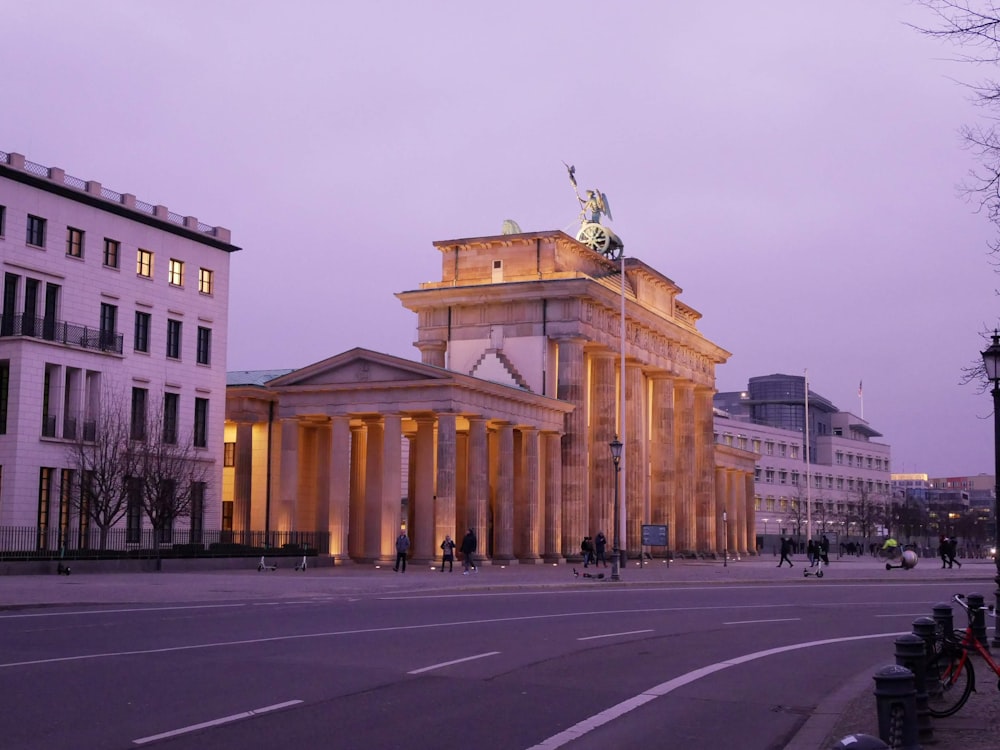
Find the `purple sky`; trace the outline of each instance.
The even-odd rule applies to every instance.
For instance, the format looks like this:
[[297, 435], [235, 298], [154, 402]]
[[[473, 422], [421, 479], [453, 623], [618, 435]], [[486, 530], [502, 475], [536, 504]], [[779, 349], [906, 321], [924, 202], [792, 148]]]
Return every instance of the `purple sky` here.
[[580, 187], [606, 191], [626, 253], [659, 269], [684, 289], [682, 300], [702, 313], [702, 333], [734, 354], [718, 371], [719, 390], [743, 389], [750, 375], [808, 372], [813, 390], [859, 415], [858, 382], [864, 382], [864, 416], [892, 447], [894, 470], [942, 475], [993, 473], [991, 398], [958, 381], [985, 345], [979, 333], [997, 322], [994, 272], [985, 246], [994, 230], [955, 190], [972, 165], [956, 131], [979, 114], [955, 79], [974, 80], [990, 72], [950, 62], [955, 50], [916, 34], [904, 22], [930, 22], [925, 10], [905, 0], [673, 2], [250, 2], [246, 0], [8, 3], [0, 62], [4, 77], [0, 148], [229, 229], [244, 251], [233, 256], [228, 369], [297, 368], [358, 345], [414, 359], [415, 318], [392, 295], [440, 277], [440, 257], [432, 241], [500, 233], [503, 219], [515, 219], [525, 231], [574, 228], [578, 207], [560, 160], [576, 164]]

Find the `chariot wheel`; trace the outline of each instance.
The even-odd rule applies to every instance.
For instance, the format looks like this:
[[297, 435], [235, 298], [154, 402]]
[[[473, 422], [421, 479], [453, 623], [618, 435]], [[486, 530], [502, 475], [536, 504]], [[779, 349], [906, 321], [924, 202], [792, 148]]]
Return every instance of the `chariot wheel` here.
[[585, 223], [580, 229], [577, 235], [576, 239], [583, 244], [595, 251], [604, 254], [611, 248], [612, 242], [611, 234], [606, 228], [599, 224], [593, 223]]

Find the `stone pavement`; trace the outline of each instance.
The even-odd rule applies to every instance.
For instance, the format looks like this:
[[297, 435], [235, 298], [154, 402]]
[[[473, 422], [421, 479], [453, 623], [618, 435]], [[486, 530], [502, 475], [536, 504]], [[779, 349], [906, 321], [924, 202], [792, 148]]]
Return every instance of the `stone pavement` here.
[[[522, 587], [588, 587], [610, 583], [571, 575], [574, 565], [485, 565], [471, 575], [463, 575], [459, 563], [452, 574], [433, 567], [411, 564], [405, 574], [392, 572], [391, 566], [353, 565], [331, 566], [328, 560], [311, 560], [306, 572], [294, 571], [297, 558], [271, 558], [267, 562], [279, 564], [274, 572], [257, 572], [257, 558], [219, 561], [164, 561], [164, 572], [108, 572], [108, 563], [73, 562], [71, 576], [56, 575], [54, 562], [48, 575], [25, 575], [17, 573], [38, 568], [0, 562], [0, 613], [28, 606], [141, 604], [244, 600], [301, 600], [315, 597], [380, 595], [418, 591], [495, 590]], [[656, 559], [640, 568], [634, 560], [622, 571], [622, 586], [686, 586], [741, 583], [766, 585], [802, 583], [804, 566], [799, 555], [794, 568], [777, 568], [775, 559], [768, 556], [727, 562], [686, 560], [667, 563]], [[877, 664], [831, 694], [815, 709], [786, 750], [826, 750], [851, 733], [878, 735], [872, 675], [882, 664]], [[935, 559], [924, 559], [915, 569], [886, 571], [884, 562], [865, 557], [832, 559], [825, 579], [839, 583], [896, 579], [915, 582], [953, 581], [958, 591], [983, 593], [989, 602], [993, 599], [995, 568], [990, 560], [967, 560], [959, 570], [942, 570]], [[996, 683], [987, 669], [980, 667], [977, 682], [980, 690], [954, 718], [933, 720], [937, 746], [973, 750], [993, 750], [1000, 745], [1000, 696], [995, 694]], [[610, 573], [610, 568], [584, 569], [576, 564], [578, 573]], [[964, 624], [957, 613], [956, 625]]]

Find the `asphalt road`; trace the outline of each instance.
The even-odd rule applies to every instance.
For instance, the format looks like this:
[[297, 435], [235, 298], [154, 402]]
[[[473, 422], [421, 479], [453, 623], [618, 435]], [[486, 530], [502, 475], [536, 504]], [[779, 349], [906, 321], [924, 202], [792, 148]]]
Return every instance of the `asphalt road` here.
[[777, 581], [693, 582], [684, 586], [638, 585], [408, 587], [398, 575], [389, 587], [333, 588], [305, 583], [278, 596], [248, 595], [238, 586], [224, 592], [170, 590], [164, 601], [26, 605], [0, 611], [0, 737], [8, 750], [135, 748], [277, 748], [281, 747], [541, 749], [732, 747], [751, 750], [787, 747], [815, 708], [840, 685], [893, 660], [893, 638], [955, 591], [975, 590], [947, 579], [802, 580], [796, 572]]

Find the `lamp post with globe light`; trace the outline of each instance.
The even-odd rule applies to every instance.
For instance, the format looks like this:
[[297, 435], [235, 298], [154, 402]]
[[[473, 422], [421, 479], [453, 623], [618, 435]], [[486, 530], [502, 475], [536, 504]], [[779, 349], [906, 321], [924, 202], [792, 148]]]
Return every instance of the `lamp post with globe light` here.
[[609, 445], [615, 471], [615, 481], [613, 515], [613, 521], [614, 525], [611, 580], [620, 581], [620, 555], [619, 532], [620, 519], [619, 510], [619, 489], [620, 483], [619, 478], [620, 466], [623, 444], [616, 435]]
[[[993, 399], [994, 425], [994, 461], [995, 465], [994, 518], [994, 559], [996, 566], [997, 574], [995, 578], [997, 589], [995, 593], [997, 604], [1000, 605], [1000, 485], [996, 484], [1000, 481], [1000, 334], [996, 329], [992, 337], [992, 343], [982, 354], [986, 375], [992, 386], [991, 392]], [[1000, 621], [995, 626], [994, 638], [991, 644], [995, 647], [1000, 647]]]

